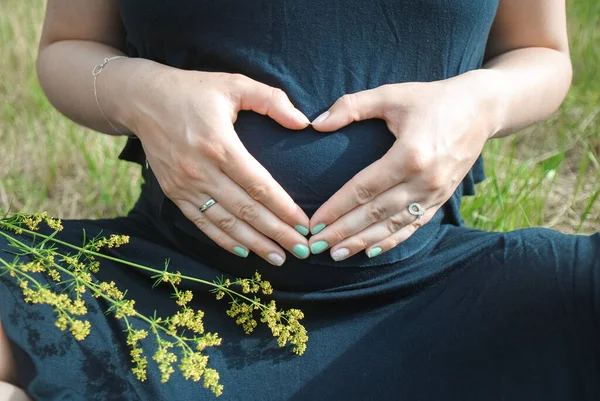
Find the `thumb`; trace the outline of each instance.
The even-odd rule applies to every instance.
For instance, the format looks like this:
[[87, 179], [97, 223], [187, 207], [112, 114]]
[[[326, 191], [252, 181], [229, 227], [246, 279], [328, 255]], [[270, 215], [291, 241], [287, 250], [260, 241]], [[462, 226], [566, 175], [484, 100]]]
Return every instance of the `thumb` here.
[[375, 118], [383, 118], [383, 113], [385, 105], [385, 96], [381, 87], [350, 94], [347, 94], [341, 97], [325, 112], [319, 116], [312, 122], [312, 126], [318, 131], [327, 132], [333, 131], [343, 127], [355, 121], [358, 121]]
[[235, 80], [233, 93], [236, 94], [239, 110], [250, 110], [263, 115], [267, 115], [283, 126], [290, 129], [302, 129], [307, 127], [310, 123], [308, 119], [302, 112], [295, 108], [284, 91], [278, 88], [272, 87], [240, 74], [239, 79]]

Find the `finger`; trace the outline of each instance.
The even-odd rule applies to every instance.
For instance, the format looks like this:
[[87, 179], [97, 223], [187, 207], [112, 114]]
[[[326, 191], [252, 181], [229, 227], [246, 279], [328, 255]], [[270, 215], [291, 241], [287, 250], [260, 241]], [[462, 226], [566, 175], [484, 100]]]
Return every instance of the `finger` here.
[[227, 163], [222, 163], [220, 167], [224, 173], [240, 187], [254, 200], [267, 208], [284, 222], [295, 229], [303, 235], [308, 235], [309, 218], [290, 196], [272, 176], [241, 144], [238, 146], [233, 146], [231, 150], [231, 156]]
[[421, 227], [429, 222], [441, 205], [436, 205], [424, 210], [424, 214], [419, 218], [410, 214], [407, 208], [403, 211], [375, 225], [371, 226], [360, 233], [353, 236], [331, 248], [330, 253], [332, 258], [337, 261], [343, 260], [361, 251], [366, 250], [367, 256], [374, 257], [386, 252], [408, 239]]
[[309, 256], [308, 240], [299, 232], [283, 221], [263, 204], [254, 199], [242, 188], [226, 176], [217, 177], [211, 188], [211, 194], [225, 209], [238, 218], [247, 223], [261, 233], [272, 239], [297, 257], [303, 259]]
[[324, 228], [360, 205], [364, 205], [370, 202], [382, 193], [399, 184], [405, 179], [405, 174], [400, 164], [392, 157], [393, 147], [383, 157], [361, 171], [357, 174], [341, 188], [318, 209], [310, 219], [311, 232], [315, 234], [323, 230]]
[[[240, 256], [246, 257], [249, 249], [273, 265], [280, 266], [285, 262], [285, 252], [280, 248], [271, 240], [258, 232], [247, 223], [233, 215], [218, 203], [203, 212], [204, 216], [217, 227], [233, 239], [244, 245], [244, 248], [234, 248], [234, 252]], [[199, 198], [200, 202], [205, 202], [211, 198], [207, 195]]]
[[345, 214], [323, 230], [310, 238], [310, 245], [312, 253], [319, 253], [325, 250], [324, 246], [325, 242], [330, 247], [335, 245], [372, 225], [399, 214], [412, 199], [414, 199], [415, 193], [410, 184], [400, 184], [384, 192], [367, 204], [358, 207]]
[[232, 238], [211, 222], [204, 214], [200, 212], [198, 207], [188, 201], [178, 200], [175, 203], [185, 216], [199, 229], [218, 245], [231, 253], [241, 257], [246, 257], [247, 253], [244, 254], [240, 249], [247, 249], [244, 245]]
[[326, 111], [315, 119], [312, 123], [313, 128], [319, 131], [328, 132], [339, 129], [355, 121], [376, 118], [383, 118], [385, 108], [388, 103], [388, 86], [384, 85], [379, 87], [351, 94], [346, 94], [336, 100], [336, 102]]
[[295, 129], [302, 129], [307, 127], [310, 123], [307, 117], [300, 111], [294, 107], [286, 93], [282, 90], [259, 82], [243, 75], [234, 74], [234, 93], [237, 97], [236, 101], [241, 110], [251, 110], [263, 115], [267, 115], [286, 128]]

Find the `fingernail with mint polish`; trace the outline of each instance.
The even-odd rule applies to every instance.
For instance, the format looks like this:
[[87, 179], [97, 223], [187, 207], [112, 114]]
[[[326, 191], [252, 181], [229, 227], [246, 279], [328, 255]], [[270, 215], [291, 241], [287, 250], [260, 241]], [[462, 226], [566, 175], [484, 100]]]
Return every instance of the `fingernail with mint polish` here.
[[308, 257], [310, 253], [310, 251], [308, 247], [304, 245], [300, 244], [298, 244], [293, 247], [293, 253], [298, 257], [302, 259], [304, 259]]
[[308, 228], [302, 225], [296, 225], [294, 228], [301, 234], [305, 236], [308, 235], [309, 231]]
[[372, 248], [369, 252], [368, 250], [368, 257], [371, 258], [372, 258], [380, 254], [382, 250], [382, 248], [380, 247], [374, 247], [376, 248]]
[[311, 253], [314, 254], [318, 254], [322, 252], [328, 248], [329, 244], [325, 241], [317, 241], [310, 246]]
[[311, 229], [311, 233], [313, 234], [317, 234], [323, 230], [326, 226], [326, 224], [322, 223], [320, 223]]
[[330, 113], [328, 110], [317, 117], [312, 123], [312, 124], [316, 124], [320, 123], [324, 121], [329, 117]]
[[249, 252], [244, 248], [239, 246], [235, 246], [233, 250], [239, 256], [245, 258], [248, 256]]
[[331, 254], [332, 259], [335, 261], [340, 261], [346, 258], [347, 258], [350, 253], [349, 249], [345, 248], [340, 248]]

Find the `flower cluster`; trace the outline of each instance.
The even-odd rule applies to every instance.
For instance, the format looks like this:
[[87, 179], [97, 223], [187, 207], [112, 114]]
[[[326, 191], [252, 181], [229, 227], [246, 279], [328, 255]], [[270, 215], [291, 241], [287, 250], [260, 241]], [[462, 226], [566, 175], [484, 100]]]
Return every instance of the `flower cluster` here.
[[303, 354], [307, 348], [306, 344], [308, 340], [307, 332], [305, 328], [300, 322], [304, 317], [303, 312], [297, 309], [290, 309], [286, 311], [278, 311], [274, 301], [271, 301], [266, 309], [261, 312], [261, 322], [266, 323], [271, 330], [273, 335], [278, 338], [278, 343], [282, 348], [288, 342], [293, 345], [293, 352], [299, 355]]
[[146, 371], [148, 362], [146, 357], [143, 354], [143, 349], [138, 346], [139, 341], [144, 339], [148, 336], [148, 332], [145, 330], [136, 330], [131, 327], [128, 320], [126, 320], [127, 326], [127, 345], [131, 347], [130, 355], [132, 358], [132, 362], [133, 366], [132, 371], [139, 380], [143, 382], [147, 379], [147, 371]]
[[[32, 304], [45, 304], [51, 306], [56, 311], [58, 316], [55, 325], [62, 331], [69, 329], [72, 334], [77, 340], [84, 340], [90, 332], [91, 325], [89, 321], [80, 320], [73, 317], [87, 314], [87, 308], [82, 300], [78, 299], [72, 299], [66, 293], [59, 294], [55, 293], [44, 287], [37, 281], [29, 276], [22, 275], [18, 280], [25, 301]], [[30, 288], [30, 282], [33, 282], [35, 289]], [[29, 277], [30, 279], [24, 278]]]
[[[256, 294], [270, 295], [274, 292], [271, 284], [263, 279], [257, 271], [252, 278], [220, 279], [211, 282], [169, 271], [169, 260], [162, 271], [100, 253], [103, 248], [115, 248], [129, 243], [129, 236], [112, 235], [107, 238], [98, 236], [78, 246], [60, 240], [55, 236], [62, 228], [62, 222], [43, 213], [33, 215], [17, 214], [8, 219], [0, 220], [0, 235], [6, 238], [11, 246], [18, 250], [16, 260], [9, 262], [0, 258], [0, 270], [17, 280], [25, 301], [32, 304], [43, 304], [52, 307], [56, 314], [56, 326], [63, 331], [69, 331], [77, 341], [84, 340], [91, 332], [91, 323], [83, 317], [89, 312], [83, 296], [88, 292], [93, 298], [101, 298], [110, 305], [108, 310], [125, 325], [127, 335], [126, 342], [129, 347], [133, 374], [141, 381], [147, 380], [148, 358], [145, 354], [146, 345], [153, 338], [157, 347], [151, 359], [156, 363], [163, 383], [168, 381], [177, 366], [185, 379], [196, 381], [203, 379], [203, 385], [217, 396], [223, 393], [223, 387], [219, 382], [219, 373], [208, 366], [209, 357], [203, 353], [207, 347], [220, 346], [222, 341], [218, 334], [205, 332], [203, 319], [204, 311], [192, 309], [189, 305], [194, 297], [193, 291], [179, 287], [184, 279], [210, 286], [217, 299], [227, 296], [231, 300], [227, 315], [233, 317], [248, 335], [257, 327], [258, 323], [255, 311], [260, 317], [260, 321], [268, 326], [281, 348], [290, 342], [293, 352], [300, 355], [306, 350], [307, 332], [300, 322], [304, 316], [298, 309], [278, 310], [274, 300], [264, 303]], [[95, 258], [103, 258], [154, 273], [155, 285], [166, 284], [172, 287], [174, 300], [180, 309], [169, 317], [148, 317], [136, 311], [135, 300], [126, 298], [126, 292], [118, 288], [113, 281], [107, 282], [98, 280], [95, 275], [100, 269], [100, 262]], [[8, 233], [33, 235], [33, 244], [29, 245]], [[55, 232], [51, 235], [39, 234], [39, 226], [43, 221]], [[43, 285], [42, 277], [48, 282], [53, 280], [55, 287], [63, 287], [63, 291], [54, 292], [49, 285]], [[73, 254], [61, 252], [56, 245], [75, 250]], [[139, 324], [147, 324], [147, 329], [138, 328]]]
[[96, 251], [98, 251], [103, 248], [117, 248], [121, 246], [129, 243], [130, 237], [125, 235], [117, 235], [113, 234], [108, 238], [101, 238], [94, 241], [90, 242], [86, 245], [86, 249], [90, 249]]
[[39, 224], [43, 221], [52, 229], [56, 231], [61, 231], [63, 228], [62, 223], [60, 219], [55, 219], [51, 217], [44, 210], [44, 212], [31, 215], [16, 215], [20, 220], [19, 222], [23, 224], [30, 230], [35, 231], [39, 230]]
[[230, 291], [231, 286], [240, 286], [243, 294], [255, 294], [260, 291], [264, 295], [270, 295], [273, 291], [271, 284], [263, 279], [259, 273], [255, 272], [254, 278], [239, 278], [233, 281], [228, 279], [217, 281], [217, 287], [213, 291], [217, 299], [222, 299], [227, 293], [231, 298], [230, 307], [226, 314], [235, 319], [236, 323], [242, 327], [247, 335], [252, 333], [258, 324], [255, 315], [255, 311], [260, 311], [260, 322], [267, 324], [280, 347], [284, 347], [289, 342], [293, 346], [292, 351], [299, 356], [305, 352], [308, 339], [307, 331], [300, 321], [304, 318], [304, 314], [298, 309], [290, 309], [286, 311], [278, 310], [274, 299], [266, 304], [258, 297], [232, 296]]

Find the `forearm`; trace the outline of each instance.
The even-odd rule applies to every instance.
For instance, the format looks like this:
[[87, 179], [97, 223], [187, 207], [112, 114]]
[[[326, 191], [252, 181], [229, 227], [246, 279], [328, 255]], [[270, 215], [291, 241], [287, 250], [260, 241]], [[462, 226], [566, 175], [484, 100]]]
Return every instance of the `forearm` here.
[[[97, 42], [77, 40], [67, 40], [51, 43], [40, 50], [37, 63], [37, 72], [40, 83], [46, 95], [55, 108], [67, 117], [75, 122], [100, 132], [111, 134], [117, 134], [114, 128], [106, 121], [95, 99], [92, 72], [95, 66], [103, 62], [105, 58], [122, 55], [124, 54], [115, 48]], [[130, 133], [130, 127], [124, 106], [131, 92], [131, 88], [143, 75], [148, 76], [152, 70], [156, 71], [168, 67], [143, 59], [117, 59], [110, 62], [97, 77], [97, 91], [101, 106], [108, 118], [121, 133]]]
[[563, 101], [571, 84], [572, 68], [568, 54], [548, 48], [523, 48], [502, 54], [492, 59], [484, 65], [483, 69], [477, 70], [463, 75], [469, 92], [478, 98], [481, 104], [481, 111], [485, 114], [491, 128], [490, 137], [500, 137], [508, 135], [527, 126], [544, 120], [557, 110]]

